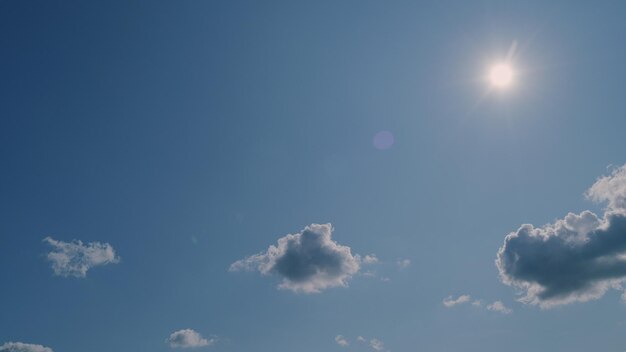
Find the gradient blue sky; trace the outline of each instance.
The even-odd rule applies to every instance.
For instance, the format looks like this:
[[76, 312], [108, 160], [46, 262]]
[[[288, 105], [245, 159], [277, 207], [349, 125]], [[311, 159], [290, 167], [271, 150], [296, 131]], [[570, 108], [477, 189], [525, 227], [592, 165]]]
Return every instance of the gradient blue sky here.
[[[0, 2], [0, 286], [0, 343], [15, 341], [45, 345], [57, 352], [170, 351], [166, 340], [172, 332], [190, 327], [206, 337], [217, 336], [218, 343], [198, 350], [301, 352], [373, 349], [355, 338], [381, 339], [389, 351], [622, 351], [626, 349], [626, 306], [613, 289], [600, 299], [546, 310], [517, 302], [516, 290], [501, 283], [494, 261], [505, 236], [523, 223], [544, 224], [585, 208], [600, 212], [602, 205], [587, 201], [582, 194], [612, 165], [626, 164], [626, 46], [624, 42], [626, 4], [622, 1], [438, 1], [434, 2], [400, 1], [5, 1]], [[332, 223], [334, 240], [361, 255], [375, 253], [381, 263], [365, 267], [344, 286], [309, 295], [278, 289], [280, 276], [228, 271], [230, 265], [313, 223]], [[121, 258], [120, 263], [93, 267], [84, 278], [55, 276], [46, 255], [52, 248], [42, 240], [48, 236], [56, 240], [110, 243]], [[490, 64], [505, 56], [513, 41], [519, 43], [514, 65], [520, 71], [512, 89], [487, 95], [483, 77]], [[514, 311], [509, 315], [465, 304], [446, 309], [441, 300], [466, 293], [487, 303], [499, 300]], [[386, 151], [373, 147], [374, 134], [384, 130], [392, 132], [396, 142]], [[347, 349], [334, 342], [339, 333], [351, 342]], [[400, 270], [397, 260], [409, 259], [412, 265]]]

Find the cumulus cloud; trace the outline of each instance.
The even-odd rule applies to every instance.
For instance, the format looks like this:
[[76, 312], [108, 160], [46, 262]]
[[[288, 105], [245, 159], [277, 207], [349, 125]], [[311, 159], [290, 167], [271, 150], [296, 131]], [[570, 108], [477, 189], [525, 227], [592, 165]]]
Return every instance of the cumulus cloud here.
[[455, 299], [453, 296], [449, 296], [444, 299], [442, 303], [445, 307], [450, 308], [460, 304], [463, 304], [469, 302], [471, 298], [469, 295], [461, 295]]
[[585, 194], [589, 199], [600, 202], [606, 202], [607, 206], [601, 217], [587, 210], [577, 214], [571, 213], [553, 223], [539, 227], [527, 224], [506, 236], [504, 243], [497, 253], [496, 265], [503, 283], [521, 289], [524, 295], [520, 301], [546, 308], [574, 302], [583, 302], [600, 298], [611, 287], [615, 287], [626, 279], [626, 165], [616, 169], [612, 173], [597, 180]]
[[507, 307], [500, 301], [496, 301], [486, 306], [486, 308], [491, 311], [494, 311], [499, 312], [504, 314], [508, 314], [512, 313], [512, 309], [511, 309]]
[[338, 335], [335, 337], [335, 341], [339, 346], [346, 347], [350, 344], [349, 343], [342, 335]]
[[277, 245], [272, 245], [265, 251], [237, 261], [230, 266], [229, 271], [256, 270], [265, 275], [273, 274], [283, 278], [279, 288], [304, 293], [317, 293], [327, 288], [347, 285], [348, 280], [359, 271], [361, 261], [358, 255], [352, 255], [350, 247], [339, 244], [332, 239], [332, 224], [312, 224], [296, 234], [290, 234], [278, 239]]
[[215, 338], [206, 339], [193, 329], [184, 329], [177, 331], [173, 332], [166, 341], [173, 348], [193, 348], [209, 346], [215, 344], [216, 340]]
[[409, 259], [398, 259], [396, 264], [400, 269], [404, 269], [409, 267], [411, 264], [411, 260]]
[[41, 346], [43, 345], [30, 344], [19, 342], [7, 342], [0, 346], [0, 352], [53, 352], [52, 348]]
[[53, 250], [47, 254], [47, 258], [51, 263], [55, 274], [66, 277], [71, 276], [82, 278], [86, 277], [88, 270], [96, 266], [100, 266], [113, 263], [119, 263], [120, 259], [115, 253], [114, 249], [110, 244], [106, 243], [95, 242], [84, 244], [80, 241], [65, 242], [55, 240], [50, 237], [47, 237], [43, 240], [53, 247]]

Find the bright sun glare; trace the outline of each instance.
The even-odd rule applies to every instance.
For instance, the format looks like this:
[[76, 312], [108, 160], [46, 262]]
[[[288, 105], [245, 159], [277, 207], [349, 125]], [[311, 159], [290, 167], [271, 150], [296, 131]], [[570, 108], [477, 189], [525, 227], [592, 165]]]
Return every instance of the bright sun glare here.
[[510, 65], [505, 63], [501, 63], [493, 66], [489, 73], [489, 80], [492, 86], [499, 88], [505, 88], [511, 85], [514, 77], [514, 72]]

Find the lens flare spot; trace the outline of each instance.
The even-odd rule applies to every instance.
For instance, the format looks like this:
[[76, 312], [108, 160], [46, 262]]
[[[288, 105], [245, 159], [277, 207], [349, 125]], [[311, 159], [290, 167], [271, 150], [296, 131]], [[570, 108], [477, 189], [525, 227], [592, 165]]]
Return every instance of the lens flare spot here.
[[387, 131], [378, 131], [380, 132], [376, 133], [373, 139], [373, 145], [374, 145], [376, 149], [383, 150], [390, 149], [388, 148], [392, 147], [395, 141], [394, 136], [391, 132]]

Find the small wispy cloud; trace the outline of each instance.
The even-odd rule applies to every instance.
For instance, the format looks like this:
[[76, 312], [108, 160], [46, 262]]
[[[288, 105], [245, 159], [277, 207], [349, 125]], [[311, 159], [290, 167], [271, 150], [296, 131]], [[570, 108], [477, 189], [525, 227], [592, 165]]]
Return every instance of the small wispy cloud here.
[[378, 257], [374, 254], [367, 254], [369, 255], [365, 255], [362, 259], [363, 264], [375, 264], [379, 262], [379, 261]]
[[377, 351], [383, 351], [385, 347], [383, 341], [379, 340], [380, 339], [372, 338], [369, 343], [372, 348]]
[[357, 336], [356, 341], [370, 348], [374, 351], [380, 352], [385, 350], [385, 346], [383, 341], [377, 338], [373, 338], [369, 339], [362, 336]]
[[103, 265], [119, 263], [120, 259], [116, 254], [112, 246], [107, 243], [94, 242], [85, 244], [79, 240], [75, 240], [71, 242], [66, 242], [55, 240], [50, 237], [46, 237], [44, 241], [53, 247], [53, 250], [47, 254], [47, 258], [52, 264], [52, 269], [56, 275], [67, 277], [70, 276], [81, 278], [86, 277], [88, 270], [94, 267]]
[[[370, 278], [378, 278], [382, 282], [388, 283], [392, 280], [388, 276], [383, 275], [388, 269], [387, 264], [394, 265], [394, 262], [386, 263], [378, 258], [376, 254], [368, 254], [363, 257], [359, 257], [360, 262], [363, 266], [380, 264], [383, 266], [376, 269], [365, 270], [360, 275]], [[381, 270], [383, 274], [379, 273]]]
[[400, 258], [402, 259], [398, 259], [396, 263], [399, 269], [404, 269], [408, 268], [411, 264], [411, 260], [406, 258], [404, 259]]
[[[386, 350], [388, 352], [385, 348], [384, 342], [380, 339], [374, 338], [369, 339], [362, 336], [357, 336], [355, 341], [361, 345], [361, 347], [356, 347], [357, 350], [363, 350], [363, 348], [372, 349], [370, 350], [378, 352]], [[348, 340], [342, 335], [337, 335], [335, 338], [335, 342], [342, 347], [348, 347], [350, 344]]]
[[442, 302], [445, 307], [450, 308], [455, 306], [458, 305], [466, 303], [470, 301], [471, 297], [470, 295], [461, 295], [454, 299], [452, 295], [451, 295], [447, 297], [442, 301]]
[[501, 301], [496, 301], [486, 306], [486, 308], [491, 311], [494, 311], [499, 312], [503, 314], [509, 314], [513, 312], [511, 308], [506, 307]]
[[363, 276], [372, 278], [377, 277], [377, 273], [375, 271], [367, 270], [369, 271], [364, 271], [362, 274]]
[[[446, 308], [450, 308], [471, 302], [471, 306], [479, 308], [483, 307], [483, 300], [479, 299], [474, 299], [473, 302], [470, 295], [465, 294], [459, 296], [455, 298], [451, 295], [443, 299], [442, 303]], [[485, 306], [487, 310], [493, 311], [505, 314], [509, 314], [513, 312], [510, 308], [506, 307], [503, 302], [499, 300]]]
[[349, 343], [342, 335], [338, 335], [335, 337], [335, 341], [339, 346], [346, 347], [350, 344]]
[[7, 342], [0, 346], [0, 352], [53, 352], [52, 348], [42, 346], [42, 345], [24, 343], [20, 342]]
[[211, 346], [215, 344], [216, 340], [215, 338], [205, 338], [199, 333], [192, 329], [184, 329], [173, 332], [166, 341], [173, 348], [194, 348]]

